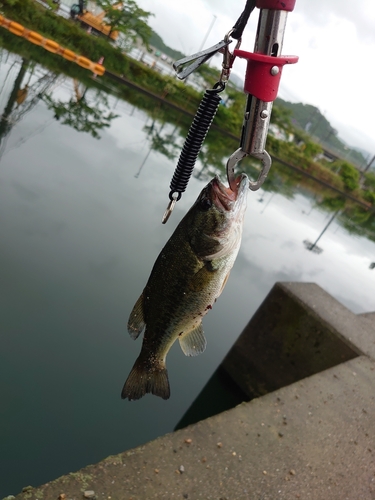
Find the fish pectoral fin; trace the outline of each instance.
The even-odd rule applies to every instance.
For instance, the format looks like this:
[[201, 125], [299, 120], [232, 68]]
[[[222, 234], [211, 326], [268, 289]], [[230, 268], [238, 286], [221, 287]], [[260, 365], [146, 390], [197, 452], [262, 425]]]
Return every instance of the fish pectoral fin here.
[[218, 298], [221, 294], [228, 280], [230, 274], [230, 270], [225, 277], [222, 284], [221, 288], [216, 298]]
[[207, 342], [203, 332], [202, 324], [200, 323], [195, 329], [187, 333], [180, 336], [179, 339], [180, 345], [183, 352], [187, 356], [195, 356], [204, 352], [205, 348], [206, 348]]
[[144, 316], [143, 311], [143, 292], [135, 304], [131, 312], [128, 322], [127, 328], [130, 336], [133, 340], [137, 339], [140, 334], [144, 330], [145, 326]]

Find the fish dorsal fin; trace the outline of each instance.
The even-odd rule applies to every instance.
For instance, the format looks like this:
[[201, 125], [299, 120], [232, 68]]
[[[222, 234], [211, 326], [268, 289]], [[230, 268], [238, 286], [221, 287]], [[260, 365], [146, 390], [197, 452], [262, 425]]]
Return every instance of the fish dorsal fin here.
[[195, 329], [187, 333], [180, 336], [179, 339], [180, 345], [183, 352], [186, 356], [194, 356], [203, 353], [206, 347], [207, 342], [204, 336], [202, 325], [201, 322]]
[[135, 304], [132, 310], [129, 318], [127, 327], [130, 337], [135, 340], [145, 328], [145, 324], [143, 310], [143, 292]]

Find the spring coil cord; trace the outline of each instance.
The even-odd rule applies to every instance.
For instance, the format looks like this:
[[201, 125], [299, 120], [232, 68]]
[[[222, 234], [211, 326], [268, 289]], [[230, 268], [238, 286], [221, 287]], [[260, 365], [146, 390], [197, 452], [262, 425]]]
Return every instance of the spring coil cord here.
[[182, 150], [173, 176], [170, 185], [169, 199], [172, 201], [179, 201], [186, 188], [194, 168], [197, 157], [201, 149], [204, 140], [211, 125], [222, 98], [218, 94], [224, 90], [225, 86], [224, 82], [217, 82], [212, 89], [207, 89], [205, 92], [190, 128]]

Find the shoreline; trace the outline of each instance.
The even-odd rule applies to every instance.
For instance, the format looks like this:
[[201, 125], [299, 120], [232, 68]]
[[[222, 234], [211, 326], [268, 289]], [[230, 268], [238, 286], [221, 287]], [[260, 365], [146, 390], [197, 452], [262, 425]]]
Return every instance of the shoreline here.
[[[65, 29], [70, 29], [78, 33], [78, 37], [81, 41], [76, 50], [79, 51], [81, 45], [88, 38], [92, 47], [97, 46], [98, 50], [102, 50], [104, 42], [107, 51], [112, 53], [113, 60], [119, 57], [124, 62], [122, 75], [127, 74], [131, 78], [126, 78], [111, 69], [106, 69], [103, 77], [113, 81], [120, 85], [126, 85], [136, 91], [155, 99], [159, 102], [192, 118], [196, 115], [187, 107], [198, 109], [200, 94], [172, 78], [163, 76], [137, 61], [133, 60], [112, 46], [106, 41], [99, 39], [94, 39], [82, 31], [73, 23], [68, 20], [59, 17], [47, 11], [49, 16], [53, 15], [55, 23], [60, 20]], [[357, 197], [341, 187], [343, 183], [342, 178], [323, 165], [301, 154], [301, 164], [305, 164], [306, 170], [275, 154], [274, 149], [284, 148], [283, 142], [268, 134], [273, 143], [268, 144], [269, 154], [274, 160], [298, 173], [331, 190], [357, 204], [366, 211], [375, 212], [375, 206], [363, 196]], [[216, 122], [211, 125], [212, 128], [239, 142], [240, 128], [237, 134], [223, 127], [221, 122], [225, 121], [225, 115], [229, 113], [227, 108], [220, 108], [217, 113]], [[149, 85], [144, 86], [140, 85], [131, 77], [137, 75]], [[17, 39], [29, 46], [33, 44], [10, 33], [9, 36]], [[368, 192], [370, 196], [374, 194], [372, 190], [363, 190], [357, 187], [354, 191]], [[33, 10], [37, 11], [40, 7], [27, 0], [29, 7], [32, 5]], [[41, 48], [34, 45], [31, 51], [40, 54]], [[337, 181], [337, 185], [326, 181], [325, 177]], [[62, 71], [69, 62], [64, 60], [61, 65]], [[46, 52], [46, 58], [52, 57], [56, 59], [54, 54]], [[37, 58], [41, 64], [45, 64], [43, 56]], [[6, 12], [13, 12], [14, 8], [7, 6]], [[299, 151], [295, 151], [294, 158], [298, 160]], [[157, 82], [153, 90], [148, 87]], [[86, 55], [94, 60], [91, 54], [87, 53]], [[181, 98], [186, 106], [182, 107]], [[322, 176], [314, 175], [321, 172]], [[95, 86], [101, 86], [98, 81]], [[57, 35], [56, 40], [61, 41]], [[291, 144], [286, 143], [290, 149]], [[6, 49], [12, 51], [11, 47]], [[16, 48], [12, 49], [17, 52]]]

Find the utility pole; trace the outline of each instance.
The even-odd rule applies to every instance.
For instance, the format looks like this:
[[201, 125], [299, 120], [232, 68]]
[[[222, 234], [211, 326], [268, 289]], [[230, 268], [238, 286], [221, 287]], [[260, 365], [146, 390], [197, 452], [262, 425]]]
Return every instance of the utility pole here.
[[334, 212], [326, 225], [317, 238], [314, 243], [311, 243], [307, 240], [304, 241], [305, 246], [308, 250], [313, 251], [316, 253], [321, 253], [322, 249], [316, 245], [325, 232], [329, 227], [333, 221], [340, 211], [342, 209], [339, 209]]
[[[209, 36], [216, 21], [217, 17], [216, 15], [213, 15], [213, 18], [209, 27], [205, 35], [198, 51], [199, 52], [202, 50]], [[188, 80], [189, 76], [188, 76], [184, 79], [184, 83], [186, 84]]]

